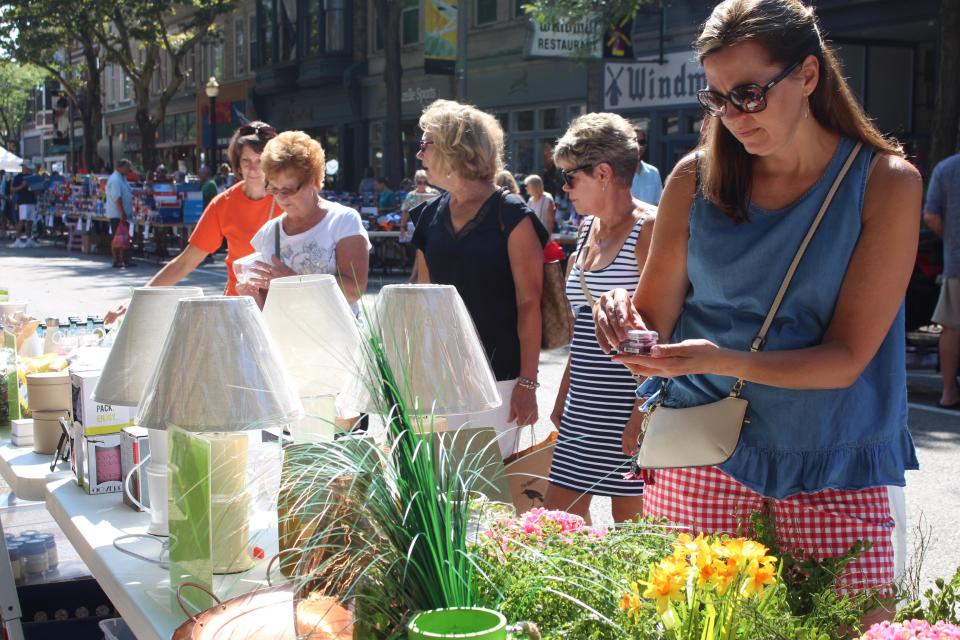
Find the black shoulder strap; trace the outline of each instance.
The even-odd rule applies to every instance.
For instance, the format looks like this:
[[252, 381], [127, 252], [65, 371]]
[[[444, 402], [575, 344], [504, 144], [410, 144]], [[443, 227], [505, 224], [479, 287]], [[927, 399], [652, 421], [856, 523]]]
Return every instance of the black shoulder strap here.
[[497, 213], [498, 221], [501, 232], [501, 234], [505, 235], [505, 226], [502, 217], [502, 206], [506, 196], [506, 189], [500, 187], [498, 189], [499, 197], [498, 195]]
[[280, 227], [283, 221], [279, 221], [275, 228], [275, 255], [278, 260], [282, 260], [280, 250]]

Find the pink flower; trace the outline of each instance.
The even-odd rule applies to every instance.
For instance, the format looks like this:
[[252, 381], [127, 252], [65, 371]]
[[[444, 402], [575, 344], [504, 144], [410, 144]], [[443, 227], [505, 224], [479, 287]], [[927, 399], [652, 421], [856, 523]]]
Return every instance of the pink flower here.
[[901, 623], [882, 622], [874, 624], [859, 640], [960, 640], [960, 627], [946, 622], [940, 621], [933, 625], [924, 620], [911, 620]]

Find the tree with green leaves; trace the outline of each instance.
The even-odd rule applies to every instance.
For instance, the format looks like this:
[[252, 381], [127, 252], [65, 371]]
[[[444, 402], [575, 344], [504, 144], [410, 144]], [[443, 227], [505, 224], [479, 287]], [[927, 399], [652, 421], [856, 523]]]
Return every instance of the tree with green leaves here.
[[17, 2], [0, 4], [0, 45], [5, 57], [21, 64], [34, 64], [58, 81], [70, 100], [78, 108], [83, 128], [83, 165], [91, 170], [99, 170], [101, 163], [95, 149], [101, 137], [103, 112], [102, 97], [102, 66], [99, 60], [99, 49], [92, 33], [97, 20], [97, 0], [17, 0]]
[[385, 57], [384, 76], [386, 95], [386, 118], [384, 130], [384, 175], [395, 189], [403, 177], [402, 132], [401, 133], [402, 103], [401, 96], [402, 88], [401, 19], [403, 5], [402, 0], [372, 0], [378, 16], [377, 23]]
[[[101, 0], [104, 21], [98, 24], [94, 34], [107, 60], [117, 65], [131, 82], [135, 108], [135, 118], [141, 137], [142, 161], [145, 169], [152, 170], [157, 164], [157, 131], [165, 117], [167, 107], [180, 89], [190, 70], [185, 68], [186, 56], [198, 45], [216, 40], [220, 36], [216, 21], [218, 17], [235, 9], [240, 0], [171, 0], [167, 2], [152, 0], [127, 0], [121, 3], [108, 0]], [[150, 94], [154, 78], [160, 76], [160, 93], [155, 97]], [[165, 56], [168, 64], [160, 65]]]
[[8, 61], [0, 61], [0, 140], [4, 147], [19, 154], [18, 144], [22, 126], [29, 112], [29, 103], [34, 87], [43, 80], [45, 74], [40, 68], [30, 65], [21, 65], [17, 63]]
[[563, 21], [580, 22], [600, 18], [605, 26], [615, 25], [626, 16], [633, 17], [644, 6], [657, 2], [659, 0], [533, 0], [522, 6], [527, 14], [542, 24]]

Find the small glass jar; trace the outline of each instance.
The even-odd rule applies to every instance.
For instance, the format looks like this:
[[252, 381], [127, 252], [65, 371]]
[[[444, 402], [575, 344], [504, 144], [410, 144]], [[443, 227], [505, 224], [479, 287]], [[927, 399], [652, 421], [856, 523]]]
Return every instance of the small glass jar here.
[[41, 574], [48, 570], [48, 556], [45, 541], [34, 538], [26, 542], [21, 548], [23, 553], [21, 561], [23, 565], [24, 575], [30, 575]]
[[58, 567], [59, 563], [58, 550], [56, 545], [55, 536], [51, 533], [43, 533], [36, 536], [36, 539], [42, 540], [44, 542], [47, 553], [48, 561], [48, 569], [52, 570]]
[[15, 581], [21, 581], [23, 578], [22, 551], [22, 544], [16, 543], [8, 542], [7, 547], [13, 575]]
[[652, 347], [658, 343], [659, 336], [656, 331], [651, 331], [635, 329], [627, 330], [627, 337], [620, 345], [618, 350], [622, 353], [637, 355], [649, 355]]

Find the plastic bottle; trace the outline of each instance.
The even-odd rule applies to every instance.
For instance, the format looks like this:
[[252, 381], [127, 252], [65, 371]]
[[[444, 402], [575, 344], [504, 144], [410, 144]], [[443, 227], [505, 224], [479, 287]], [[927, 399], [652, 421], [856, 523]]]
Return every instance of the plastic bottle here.
[[44, 353], [58, 353], [63, 335], [57, 318], [50, 317], [45, 319], [45, 324], [46, 328], [45, 332], [43, 349]]

